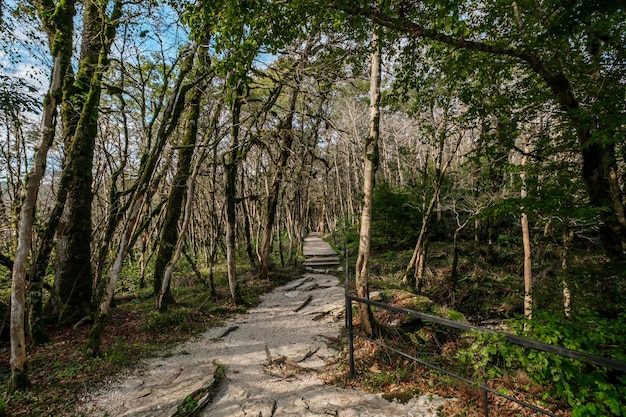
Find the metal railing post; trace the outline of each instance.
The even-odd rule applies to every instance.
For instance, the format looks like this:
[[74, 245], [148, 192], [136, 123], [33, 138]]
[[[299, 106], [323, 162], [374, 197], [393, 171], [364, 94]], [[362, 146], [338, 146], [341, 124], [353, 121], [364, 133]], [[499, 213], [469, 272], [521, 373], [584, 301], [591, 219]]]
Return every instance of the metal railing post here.
[[352, 302], [347, 293], [346, 295], [346, 316], [348, 323], [347, 329], [348, 331], [348, 337], [349, 359], [349, 373], [350, 377], [354, 377], [355, 373], [354, 354], [354, 332], [352, 320]]
[[485, 417], [489, 417], [489, 407], [488, 396], [488, 392], [486, 388], [486, 381], [481, 384], [481, 385], [483, 400], [483, 405], [484, 415]]
[[344, 292], [346, 313], [345, 311], [346, 325], [348, 336], [349, 360], [349, 373], [350, 377], [354, 377], [355, 373], [354, 356], [354, 334], [352, 314], [352, 301], [349, 294], [349, 265], [347, 245], [347, 241], [344, 237], [344, 247], [345, 269], [345, 288]]

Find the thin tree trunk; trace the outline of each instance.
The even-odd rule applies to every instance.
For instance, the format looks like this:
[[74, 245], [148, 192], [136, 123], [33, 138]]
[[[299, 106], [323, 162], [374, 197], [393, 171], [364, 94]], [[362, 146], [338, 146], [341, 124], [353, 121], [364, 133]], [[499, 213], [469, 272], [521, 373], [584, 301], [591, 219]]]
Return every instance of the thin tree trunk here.
[[[187, 185], [191, 175], [191, 165], [198, 134], [198, 123], [200, 115], [200, 106], [204, 82], [192, 88], [189, 100], [186, 105], [185, 132], [178, 151], [178, 160], [176, 172], [173, 179], [172, 187], [169, 193], [164, 218], [159, 237], [159, 244], [155, 261], [153, 286], [155, 299], [158, 309], [163, 312], [173, 300], [169, 284], [170, 280], [164, 278], [164, 274], [171, 268], [167, 265], [176, 264], [172, 259], [175, 250], [180, 253], [180, 243], [178, 227], [184, 200], [192, 201], [192, 196], [187, 192], [188, 186], [191, 190], [195, 185]], [[201, 52], [197, 61], [199, 66], [196, 83], [206, 76], [206, 52]], [[181, 235], [185, 235], [186, 229], [181, 229]], [[186, 217], [191, 215], [186, 212]]]
[[[428, 225], [433, 212], [433, 209], [436, 203], [439, 190], [439, 186], [437, 184], [435, 191], [422, 217], [422, 223], [415, 248], [411, 258], [403, 276], [402, 285], [414, 288], [420, 284], [416, 282], [417, 270], [416, 266], [418, 265], [419, 255], [423, 252], [423, 248], [428, 232]], [[414, 269], [415, 269], [415, 273], [410, 274]]]
[[265, 222], [265, 227], [263, 231], [262, 243], [259, 262], [259, 278], [263, 280], [268, 279], [271, 246], [272, 244], [273, 229], [275, 221], [278, 203], [280, 196], [280, 189], [283, 180], [285, 167], [291, 154], [294, 137], [292, 129], [296, 108], [297, 101], [300, 91], [300, 85], [302, 78], [302, 74], [307, 62], [313, 46], [313, 39], [309, 38], [305, 46], [301, 59], [294, 67], [295, 74], [293, 90], [287, 106], [288, 112], [284, 120], [281, 120], [276, 130], [277, 136], [280, 140], [280, 146], [281, 150], [279, 158], [276, 164], [276, 168], [269, 191], [267, 200]]
[[[249, 209], [248, 211], [249, 198], [246, 198], [242, 203], [242, 212], [244, 223], [244, 234], [246, 242], [246, 251], [250, 265], [250, 271], [257, 271], [257, 266], [256, 260], [257, 258], [255, 252], [253, 248], [252, 239], [252, 233]], [[241, 183], [243, 189], [245, 183], [244, 178], [244, 174], [242, 170], [241, 177]]]
[[225, 158], [224, 166], [225, 182], [226, 227], [226, 241], [227, 271], [230, 294], [233, 301], [237, 304], [241, 304], [242, 302], [239, 292], [237, 279], [236, 264], [236, 184], [237, 172], [240, 156], [239, 141], [240, 121], [243, 87], [238, 85], [234, 93], [232, 110], [231, 147]]
[[570, 253], [570, 246], [574, 236], [574, 231], [565, 225], [563, 233], [563, 244], [561, 252], [561, 265], [562, 269], [561, 272], [562, 276], [561, 281], [562, 286], [563, 302], [564, 315], [567, 319], [571, 317], [571, 294], [568, 282], [566, 278], [567, 276], [568, 260]]
[[[124, 215], [130, 207], [131, 203], [123, 204], [121, 200], [122, 193], [117, 190], [117, 183], [119, 178], [123, 173], [128, 160], [128, 153], [130, 133], [128, 127], [128, 119], [125, 111], [126, 105], [126, 101], [122, 94], [120, 94], [120, 110], [123, 122], [122, 126], [124, 133], [123, 159], [119, 162], [119, 166], [111, 176], [110, 182], [108, 203], [109, 209], [104, 235], [99, 245], [100, 247], [96, 260], [96, 269], [94, 279], [95, 290], [92, 297], [92, 302], [95, 306], [101, 298], [106, 284], [104, 277], [105, 264], [109, 254], [111, 243], [118, 226], [122, 220]], [[121, 80], [121, 84], [124, 85], [124, 73], [122, 70]]]
[[180, 71], [179, 76], [164, 111], [161, 124], [157, 134], [157, 141], [147, 158], [143, 158], [144, 163], [140, 166], [138, 183], [132, 198], [130, 213], [125, 225], [124, 230], [113, 265], [109, 274], [109, 280], [102, 300], [100, 300], [94, 323], [89, 335], [86, 348], [87, 356], [99, 356], [100, 350], [101, 338], [106, 318], [109, 313], [110, 307], [115, 293], [115, 289], [122, 267], [135, 233], [138, 228], [139, 215], [144, 204], [150, 185], [164, 146], [171, 134], [180, 117], [182, 107], [180, 103], [184, 101], [186, 91], [182, 87], [183, 80], [191, 69], [194, 56], [192, 52], [187, 58]]
[[163, 312], [167, 307], [168, 294], [173, 270], [179, 261], [184, 249], [188, 229], [191, 218], [194, 192], [195, 192], [196, 181], [200, 166], [204, 159], [202, 156], [198, 158], [198, 162], [194, 168], [193, 172], [188, 181], [187, 199], [185, 204], [183, 221], [174, 252], [171, 260], [167, 266], [164, 274], [160, 291], [160, 297], [158, 301], [158, 309]]
[[[531, 244], [528, 217], [522, 206], [521, 220], [524, 258], [523, 266], [524, 264], [524, 286], [525, 290], [524, 295], [524, 316], [531, 321], [533, 313], [533, 307], [532, 286], [533, 282], [532, 277], [532, 265]], [[529, 146], [528, 148], [527, 138], [523, 136], [522, 139], [523, 143], [522, 145], [524, 152], [521, 163], [522, 167], [522, 171], [520, 172], [521, 184], [521, 191], [520, 196], [523, 201], [528, 195], [526, 181], [526, 170]]]
[[24, 322], [25, 314], [26, 273], [28, 256], [32, 241], [32, 233], [38, 190], [45, 171], [47, 155], [54, 139], [54, 132], [58, 93], [62, 85], [62, 65], [59, 57], [55, 57], [52, 72], [52, 77], [49, 91], [46, 97], [40, 131], [40, 138], [34, 158], [34, 164], [31, 172], [26, 180], [26, 190], [20, 213], [20, 222], [17, 251], [13, 261], [11, 295], [11, 324], [10, 329], [11, 351], [11, 357], [10, 361], [12, 374], [10, 384], [14, 388], [24, 388], [28, 383], [26, 368], [26, 348]]
[[[25, 193], [21, 208], [17, 250], [12, 267], [11, 305], [10, 318], [10, 357], [11, 377], [8, 384], [11, 389], [22, 389], [28, 385], [28, 378], [26, 366], [27, 359], [24, 322], [25, 321], [26, 273], [28, 256], [32, 241], [32, 235], [38, 191], [45, 171], [47, 155], [55, 136], [57, 110], [64, 85], [65, 74], [69, 67], [72, 52], [73, 18], [75, 14], [74, 1], [68, 0], [58, 7], [54, 14], [56, 20], [45, 20], [44, 25], [49, 35], [50, 45], [53, 58], [53, 63], [49, 88], [44, 100], [43, 112], [39, 132], [39, 141], [33, 160], [32, 172], [27, 176]], [[38, 2], [38, 11], [43, 14], [43, 6]], [[35, 317], [29, 322], [35, 327]], [[41, 304], [40, 297], [35, 302]]]
[[[451, 161], [461, 142], [460, 136], [451, 154], [443, 164], [443, 156], [444, 136], [439, 140], [438, 160], [437, 164], [440, 168], [436, 170], [438, 174], [434, 186], [433, 194], [428, 204], [425, 208], [422, 218], [422, 223], [414, 251], [401, 281], [404, 286], [413, 287], [420, 293], [423, 285], [423, 276], [426, 254], [429, 242], [429, 224], [432, 217], [435, 206], [439, 200], [439, 196], [443, 180]], [[409, 278], [409, 273], [414, 270], [413, 278]], [[428, 167], [426, 162], [425, 167]]]
[[425, 235], [424, 239], [419, 251], [418, 251], [415, 270], [415, 286], [417, 293], [421, 293], [423, 288], [424, 282], [424, 273], [426, 265], [426, 260], [428, 251], [430, 244], [430, 234], [427, 232]]
[[[363, 194], [364, 194], [360, 233], [358, 258], [356, 262], [355, 281], [357, 296], [363, 298], [369, 298], [368, 285], [369, 263], [371, 248], [371, 229], [373, 205], [373, 198], [375, 183], [375, 176], [379, 161], [379, 150], [378, 145], [380, 134], [380, 102], [381, 96], [380, 92], [381, 76], [381, 53], [382, 47], [379, 33], [380, 29], [376, 28], [372, 34], [372, 42], [374, 49], [370, 57], [371, 62], [370, 77], [370, 109], [369, 130], [365, 145], [365, 152], [363, 186]], [[374, 318], [370, 307], [362, 303], [358, 303], [359, 318], [365, 332], [371, 336], [374, 332]]]

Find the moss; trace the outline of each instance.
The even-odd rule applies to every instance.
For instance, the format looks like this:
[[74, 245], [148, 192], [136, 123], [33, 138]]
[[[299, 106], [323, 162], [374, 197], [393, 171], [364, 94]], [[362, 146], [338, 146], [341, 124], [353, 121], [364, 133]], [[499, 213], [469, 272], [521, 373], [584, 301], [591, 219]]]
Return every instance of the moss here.
[[428, 311], [434, 303], [429, 298], [422, 295], [417, 295], [408, 291], [396, 289], [387, 289], [380, 292], [380, 297], [383, 302], [391, 303], [407, 309], [424, 312]]
[[16, 371], [14, 370], [11, 377], [8, 382], [8, 391], [11, 392], [22, 390], [27, 388], [30, 386], [30, 382], [28, 378], [26, 367], [21, 371], [20, 370]]
[[463, 314], [455, 310], [449, 308], [445, 306], [437, 306], [432, 309], [433, 313], [444, 318], [455, 321], [466, 323], [469, 323]]

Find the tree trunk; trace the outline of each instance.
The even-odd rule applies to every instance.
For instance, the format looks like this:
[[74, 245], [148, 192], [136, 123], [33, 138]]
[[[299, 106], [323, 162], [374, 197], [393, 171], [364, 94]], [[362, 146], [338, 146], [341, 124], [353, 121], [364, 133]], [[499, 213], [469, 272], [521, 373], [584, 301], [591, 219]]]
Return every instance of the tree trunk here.
[[185, 90], [181, 88], [184, 79], [191, 69], [194, 56], [193, 52], [188, 55], [180, 71], [179, 75], [162, 116], [161, 124], [157, 133], [157, 141], [150, 153], [142, 161], [139, 170], [139, 179], [132, 198], [132, 202], [129, 215], [124, 226], [124, 231], [109, 275], [109, 279], [102, 300], [98, 300], [99, 304], [95, 320], [87, 340], [86, 352], [88, 356], [98, 356], [100, 352], [101, 337], [114, 295], [117, 282], [136, 229], [141, 229], [138, 225], [140, 213], [144, 203], [159, 160], [164, 146], [179, 118], [185, 97]]
[[[28, 386], [28, 379], [26, 365], [27, 360], [25, 334], [26, 271], [29, 251], [31, 246], [33, 226], [38, 192], [42, 178], [45, 172], [47, 154], [54, 141], [57, 111], [64, 85], [65, 73], [69, 69], [72, 50], [73, 20], [75, 13], [74, 2], [70, 0], [60, 5], [54, 14], [55, 20], [42, 19], [49, 36], [53, 64], [49, 88], [45, 97], [39, 133], [39, 141], [33, 160], [32, 172], [27, 176], [25, 193], [21, 208], [17, 250], [12, 267], [11, 305], [10, 318], [10, 342], [11, 354], [10, 358], [11, 374], [8, 386], [12, 389], [20, 389]], [[41, 298], [35, 295], [35, 301], [40, 313]], [[32, 317], [31, 324], [33, 330], [39, 317]], [[38, 11], [43, 15], [44, 10], [42, 5], [38, 3]]]
[[224, 165], [225, 185], [226, 225], [226, 240], [227, 272], [230, 294], [233, 302], [237, 304], [241, 304], [242, 300], [240, 296], [237, 279], [236, 264], [236, 186], [237, 173], [240, 156], [239, 142], [240, 120], [242, 101], [243, 86], [239, 84], [235, 90], [232, 106], [232, 114], [231, 143], [229, 152], [225, 157]]
[[[380, 91], [381, 77], [381, 55], [382, 47], [380, 37], [379, 28], [375, 28], [372, 34], [372, 42], [374, 49], [370, 57], [371, 64], [370, 75], [370, 109], [369, 130], [365, 145], [363, 188], [364, 197], [361, 221], [358, 256], [356, 262], [355, 281], [357, 296], [363, 298], [369, 298], [368, 285], [369, 263], [371, 248], [371, 231], [374, 189], [375, 185], [375, 176], [379, 161], [379, 150], [378, 146], [380, 134], [380, 105], [381, 95]], [[374, 333], [375, 321], [370, 307], [362, 303], [358, 303], [359, 319], [365, 332], [370, 336]]]
[[[244, 221], [244, 234], [246, 242], [246, 252], [250, 265], [250, 271], [256, 271], [257, 269], [256, 255], [253, 248], [252, 237], [252, 231], [250, 219], [250, 215], [248, 207], [249, 202], [249, 198], [246, 198], [242, 203], [242, 213]], [[242, 170], [241, 177], [242, 189], [244, 186], [244, 174]]]
[[[201, 165], [205, 158], [208, 145], [207, 141], [212, 137], [213, 124], [209, 129], [192, 171], [191, 164], [198, 133], [198, 124], [200, 116], [200, 106], [205, 83], [203, 82], [194, 88], [187, 105], [188, 113], [186, 119], [185, 134], [179, 152], [177, 171], [173, 181], [173, 185], [168, 198], [168, 204], [164, 222], [162, 226], [159, 250], [155, 264], [155, 294], [157, 294], [157, 306], [160, 311], [165, 311], [172, 300], [170, 285], [173, 270], [179, 260], [185, 245], [185, 240], [192, 216], [192, 205], [194, 197], [197, 176]], [[207, 75], [208, 68], [205, 67], [207, 60], [206, 48], [202, 47], [202, 52], [199, 56], [198, 63], [199, 67], [198, 82]], [[179, 235], [177, 226], [184, 201], [184, 211], [183, 222]], [[217, 114], [220, 114], [221, 106], [217, 106], [216, 115], [213, 119], [217, 123]], [[208, 45], [208, 39], [203, 41], [201, 45]], [[157, 289], [157, 280], [161, 286]]]
[[[531, 245], [528, 218], [523, 206], [522, 208], [521, 220], [524, 258], [524, 295], [524, 315], [528, 320], [532, 320], [533, 310], [532, 286], [533, 282], [532, 277], [532, 264]], [[527, 138], [523, 136], [522, 139], [522, 145], [524, 152], [521, 163], [522, 167], [522, 171], [520, 172], [521, 182], [521, 192], [520, 194], [522, 201], [528, 197], [526, 181], [526, 168], [529, 150], [527, 142]]]
[[[86, 2], [82, 36], [81, 55], [76, 80], [71, 89], [71, 95], [65, 104], [65, 115], [66, 145], [68, 152], [64, 169], [69, 175], [69, 186], [66, 204], [57, 233], [57, 268], [54, 286], [58, 304], [54, 307], [58, 322], [72, 322], [90, 314], [92, 289], [91, 240], [92, 227], [91, 220], [91, 209], [93, 194], [91, 189], [93, 160], [97, 131], [98, 109], [101, 93], [101, 81], [108, 65], [108, 55], [122, 11], [122, 0], [116, 0], [109, 18], [101, 13], [102, 4], [92, 0]], [[73, 108], [80, 108], [80, 115], [73, 114]], [[76, 127], [72, 130], [72, 124], [76, 121]]]
[[458, 238], [459, 234], [462, 229], [459, 225], [455, 230], [453, 238], [453, 254], [452, 258], [450, 280], [451, 278], [451, 286], [449, 298], [450, 302], [450, 305], [455, 306], [455, 297], [459, 279], [458, 268], [459, 257]]
[[59, 57], [55, 57], [52, 72], [52, 78], [48, 93], [46, 97], [40, 130], [40, 140], [34, 158], [34, 164], [31, 173], [27, 176], [25, 194], [20, 213], [20, 223], [17, 250], [13, 261], [11, 295], [10, 327], [11, 357], [10, 362], [12, 374], [10, 384], [14, 388], [24, 388], [28, 383], [26, 371], [26, 348], [24, 322], [25, 317], [26, 271], [28, 256], [32, 241], [32, 233], [38, 190], [45, 170], [47, 153], [53, 142], [56, 111], [57, 104], [56, 100], [61, 84], [61, 66]]
[[[164, 283], [164, 275], [169, 268], [176, 246], [179, 239], [178, 225], [185, 199], [191, 200], [192, 196], [187, 193], [188, 183], [191, 173], [191, 165], [198, 133], [198, 125], [203, 88], [198, 84], [191, 91], [189, 101], [185, 106], [187, 113], [185, 120], [185, 132], [178, 151], [178, 159], [177, 168], [172, 183], [172, 187], [169, 193], [163, 223], [161, 228], [157, 253], [155, 260], [153, 286], [156, 305], [160, 311], [164, 311], [173, 300], [169, 283], [169, 279]], [[206, 54], [201, 53], [198, 60], [200, 66], [204, 66]], [[204, 77], [207, 68], [201, 67], [198, 74], [200, 78]], [[183, 236], [185, 231], [180, 231]]]
[[424, 280], [424, 275], [426, 264], [426, 260], [429, 247], [430, 243], [430, 233], [427, 232], [423, 240], [423, 244], [421, 245], [417, 255], [415, 270], [415, 286], [417, 293], [421, 293], [423, 289], [425, 278]]
[[292, 130], [297, 101], [300, 91], [300, 85], [302, 78], [301, 74], [304, 69], [313, 45], [313, 39], [309, 38], [305, 46], [301, 59], [294, 67], [295, 74], [293, 90], [287, 106], [288, 112], [285, 118], [279, 124], [276, 130], [276, 136], [279, 140], [281, 151], [276, 166], [275, 171], [269, 191], [266, 206], [265, 226], [263, 230], [263, 234], [259, 259], [259, 278], [263, 280], [268, 279], [269, 268], [273, 231], [280, 194], [280, 190], [284, 175], [284, 171], [292, 151], [293, 139], [294, 139]]
[[563, 243], [561, 251], [561, 272], [562, 276], [561, 281], [562, 286], [563, 302], [564, 315], [567, 319], [571, 317], [571, 294], [569, 285], [566, 277], [567, 277], [568, 260], [570, 255], [570, 247], [574, 237], [574, 232], [566, 225], [563, 231]]
[[[427, 239], [430, 219], [432, 217], [433, 209], [437, 200], [437, 195], [439, 192], [439, 185], [437, 185], [435, 191], [422, 217], [422, 223], [415, 248], [411, 258], [403, 276], [402, 283], [405, 286], [416, 288], [419, 284], [416, 280], [418, 268], [417, 267], [420, 254], [424, 252], [423, 248]], [[414, 273], [410, 274], [412, 270]]]

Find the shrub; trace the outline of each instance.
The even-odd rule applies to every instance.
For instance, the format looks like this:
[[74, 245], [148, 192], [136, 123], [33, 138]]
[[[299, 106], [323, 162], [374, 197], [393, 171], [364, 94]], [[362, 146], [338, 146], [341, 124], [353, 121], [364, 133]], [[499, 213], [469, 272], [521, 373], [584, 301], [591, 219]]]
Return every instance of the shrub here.
[[[525, 372], [537, 386], [544, 387], [542, 400], [551, 399], [558, 404], [571, 406], [573, 417], [592, 416], [626, 416], [626, 375], [590, 363], [584, 360], [575, 360], [558, 355], [515, 345], [508, 343], [503, 335], [496, 336], [480, 333], [468, 347], [459, 351], [457, 358], [473, 378], [498, 378], [508, 373]], [[626, 354], [622, 347], [622, 341], [626, 339], [626, 313], [614, 320], [606, 320], [590, 314], [567, 320], [557, 315], [538, 313], [532, 322], [527, 322], [523, 319], [516, 319], [511, 323], [515, 329], [521, 330], [525, 323], [531, 330], [524, 335], [548, 344], [626, 361]]]

